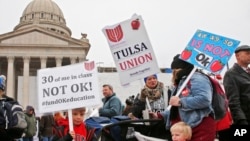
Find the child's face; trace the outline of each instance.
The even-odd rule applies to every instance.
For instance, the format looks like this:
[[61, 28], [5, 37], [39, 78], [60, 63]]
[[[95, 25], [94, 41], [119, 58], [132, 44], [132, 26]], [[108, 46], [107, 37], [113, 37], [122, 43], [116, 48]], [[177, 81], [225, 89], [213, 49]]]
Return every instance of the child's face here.
[[75, 125], [79, 125], [83, 122], [84, 118], [85, 111], [81, 110], [72, 110], [72, 114], [73, 124]]
[[175, 141], [187, 141], [187, 140], [183, 133], [176, 131], [174, 131], [170, 134], [172, 134], [172, 140]]

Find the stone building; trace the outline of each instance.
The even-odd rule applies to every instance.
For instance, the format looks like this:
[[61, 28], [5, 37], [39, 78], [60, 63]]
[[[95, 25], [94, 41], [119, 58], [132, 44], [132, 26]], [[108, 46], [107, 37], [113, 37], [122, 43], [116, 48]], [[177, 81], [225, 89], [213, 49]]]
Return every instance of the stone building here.
[[[33, 77], [35, 78], [37, 74], [37, 70], [44, 68], [57, 67], [72, 64], [86, 60], [86, 57], [90, 48], [90, 44], [86, 34], [82, 34], [82, 39], [76, 39], [71, 36], [71, 31], [69, 27], [68, 28], [62, 11], [54, 1], [50, 0], [33, 0], [25, 8], [20, 18], [20, 22], [14, 27], [13, 31], [6, 33], [0, 34], [0, 74], [7, 76], [7, 83], [6, 94], [9, 96], [20, 100], [22, 96], [20, 103], [26, 106], [31, 101], [32, 101], [31, 97], [37, 93], [30, 93], [30, 87], [35, 85], [29, 80]], [[9, 21], [1, 21], [5, 23]]]

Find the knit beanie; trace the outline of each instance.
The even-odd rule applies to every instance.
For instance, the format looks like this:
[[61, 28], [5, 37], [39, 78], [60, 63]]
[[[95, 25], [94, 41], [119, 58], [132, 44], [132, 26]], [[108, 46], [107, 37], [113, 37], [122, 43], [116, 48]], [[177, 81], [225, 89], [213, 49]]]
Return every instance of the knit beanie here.
[[178, 55], [174, 56], [173, 60], [171, 64], [171, 69], [183, 69], [179, 71], [177, 75], [177, 78], [175, 80], [175, 84], [178, 84], [179, 82], [183, 77], [184, 76], [190, 75], [188, 74], [193, 70], [194, 66], [193, 64], [192, 66], [192, 64], [180, 59], [180, 57], [179, 59], [180, 54], [176, 54]]
[[178, 55], [174, 56], [173, 60], [171, 64], [171, 69], [177, 69], [182, 68], [183, 69], [187, 68], [191, 68], [195, 67], [191, 64], [179, 58], [180, 54], [176, 54]]
[[[144, 78], [144, 82], [146, 83], [147, 79], [149, 76]], [[152, 75], [157, 79], [157, 75], [155, 74]], [[152, 76], [151, 74], [150, 76]]]
[[0, 75], [0, 89], [4, 91], [5, 89], [5, 85], [6, 87], [5, 83], [6, 77], [4, 75]]

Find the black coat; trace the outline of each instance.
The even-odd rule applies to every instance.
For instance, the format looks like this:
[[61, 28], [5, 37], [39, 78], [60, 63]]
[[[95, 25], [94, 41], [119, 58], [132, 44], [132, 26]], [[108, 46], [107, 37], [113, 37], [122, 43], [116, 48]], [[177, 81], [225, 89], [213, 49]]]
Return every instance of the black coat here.
[[229, 108], [230, 108], [234, 123], [237, 124], [241, 122], [242, 120], [250, 122], [250, 75], [242, 68], [237, 64], [235, 63], [233, 67], [228, 70], [225, 74], [223, 82], [225, 90], [226, 93], [229, 101]]

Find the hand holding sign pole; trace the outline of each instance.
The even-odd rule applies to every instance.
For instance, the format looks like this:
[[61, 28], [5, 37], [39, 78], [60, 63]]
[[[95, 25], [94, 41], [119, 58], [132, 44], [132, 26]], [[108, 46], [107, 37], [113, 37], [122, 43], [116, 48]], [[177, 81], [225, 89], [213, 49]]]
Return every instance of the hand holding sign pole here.
[[[183, 83], [178, 91], [177, 90], [176, 96], [179, 96], [182, 91], [190, 79], [194, 73], [196, 71], [197, 67], [194, 67], [193, 69], [186, 79]], [[173, 105], [169, 105], [167, 108], [167, 110], [170, 110], [172, 106]]]

